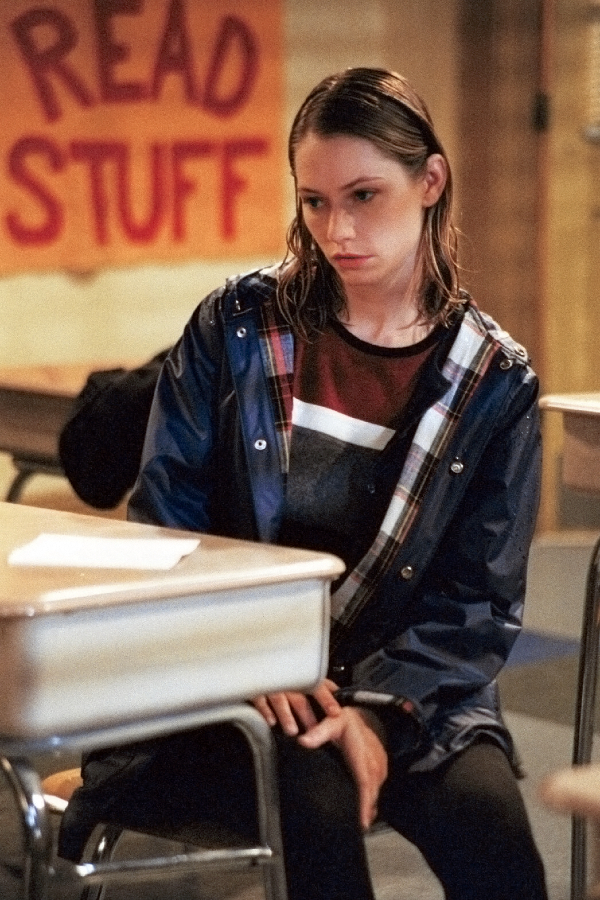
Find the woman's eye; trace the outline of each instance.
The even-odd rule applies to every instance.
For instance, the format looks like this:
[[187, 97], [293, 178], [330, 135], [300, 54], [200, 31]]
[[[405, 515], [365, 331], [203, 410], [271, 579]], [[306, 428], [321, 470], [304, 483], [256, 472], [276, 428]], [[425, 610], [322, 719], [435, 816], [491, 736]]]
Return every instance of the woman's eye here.
[[375, 192], [373, 190], [361, 189], [363, 190], [358, 190], [354, 192], [355, 199], [361, 202], [365, 202], [369, 200], [373, 197]]
[[312, 209], [318, 209], [322, 204], [321, 198], [313, 196], [302, 197], [302, 203], [307, 206], [308, 206]]

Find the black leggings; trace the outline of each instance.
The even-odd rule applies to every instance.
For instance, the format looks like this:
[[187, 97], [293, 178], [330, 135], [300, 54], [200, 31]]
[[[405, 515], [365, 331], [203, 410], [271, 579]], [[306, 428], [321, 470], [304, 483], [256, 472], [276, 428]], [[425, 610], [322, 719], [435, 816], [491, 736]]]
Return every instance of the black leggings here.
[[[431, 773], [392, 772], [381, 793], [379, 808], [381, 818], [418, 847], [443, 886], [447, 900], [544, 900], [547, 896], [542, 862], [535, 846], [520, 790], [504, 753], [496, 744], [480, 741]], [[355, 787], [338, 755], [324, 750], [319, 761], [314, 751], [305, 751], [313, 756], [301, 766], [293, 765], [293, 775], [280, 786], [290, 900], [370, 900], [373, 896], [366, 862], [363, 836], [358, 825], [358, 812]], [[294, 763], [298, 754], [292, 745], [279, 757]]]
[[[535, 845], [517, 781], [502, 750], [490, 741], [479, 741], [432, 772], [413, 774], [394, 770], [383, 787], [379, 807], [381, 818], [418, 847], [443, 886], [447, 900], [546, 900], [543, 866]], [[109, 753], [92, 754], [85, 770], [86, 787], [73, 799], [63, 823], [62, 855], [73, 857], [80, 851], [75, 836], [78, 822], [109, 819], [130, 826], [189, 831], [197, 821], [214, 820], [256, 839], [252, 759], [244, 737], [233, 727], [225, 724]], [[374, 900], [363, 837], [359, 823], [357, 794], [351, 774], [333, 745], [309, 751], [276, 730], [282, 826], [290, 900]]]

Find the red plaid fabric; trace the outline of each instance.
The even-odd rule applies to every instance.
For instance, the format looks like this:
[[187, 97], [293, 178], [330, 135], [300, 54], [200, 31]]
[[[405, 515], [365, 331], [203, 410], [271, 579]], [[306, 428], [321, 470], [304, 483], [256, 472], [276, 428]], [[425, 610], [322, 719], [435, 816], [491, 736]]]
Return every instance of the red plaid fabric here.
[[[500, 331], [495, 336], [483, 326], [477, 313], [468, 307], [443, 369], [443, 374], [451, 384], [443, 397], [425, 412], [418, 426], [380, 530], [369, 550], [332, 596], [332, 616], [334, 624], [348, 627], [367, 603], [391, 565], [416, 515], [423, 497], [458, 423], [463, 409], [484, 376], [499, 345]], [[276, 421], [282, 471], [288, 472], [291, 430], [294, 338], [290, 328], [282, 320], [276, 309], [272, 295], [261, 306], [260, 347]], [[331, 637], [335, 642], [335, 626]]]

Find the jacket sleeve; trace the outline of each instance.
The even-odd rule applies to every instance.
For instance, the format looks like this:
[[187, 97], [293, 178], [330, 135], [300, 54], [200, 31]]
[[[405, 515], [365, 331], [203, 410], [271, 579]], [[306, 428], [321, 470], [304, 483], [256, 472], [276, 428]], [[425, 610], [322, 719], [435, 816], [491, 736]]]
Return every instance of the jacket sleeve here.
[[211, 472], [214, 463], [216, 408], [223, 354], [221, 331], [216, 309], [221, 291], [217, 291], [201, 303], [188, 323], [181, 338], [166, 358], [157, 386], [150, 413], [139, 473], [128, 507], [128, 517], [134, 521], [199, 531], [208, 531], [211, 523], [210, 509], [214, 483]]
[[[396, 634], [390, 627], [386, 644], [353, 666], [351, 691], [361, 689], [405, 699], [416, 712], [426, 733], [438, 733], [453, 710], [460, 714], [463, 702], [488, 689], [506, 660], [521, 628], [528, 555], [538, 509], [541, 460], [537, 378], [528, 370], [494, 421], [479, 422], [479, 428], [489, 428], [489, 437], [471, 479], [432, 556], [421, 581], [400, 617]], [[396, 720], [395, 706], [385, 717], [388, 722]]]

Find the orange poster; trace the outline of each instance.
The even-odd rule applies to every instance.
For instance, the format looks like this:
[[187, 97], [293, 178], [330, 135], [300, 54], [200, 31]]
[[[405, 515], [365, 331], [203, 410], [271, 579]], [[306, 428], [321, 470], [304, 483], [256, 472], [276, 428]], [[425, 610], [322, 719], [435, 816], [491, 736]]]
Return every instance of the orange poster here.
[[283, 182], [285, 175], [283, 128], [282, 0], [45, 0], [0, 0], [0, 154], [0, 274], [61, 269], [84, 270], [149, 260], [164, 261], [280, 253], [283, 243]]

